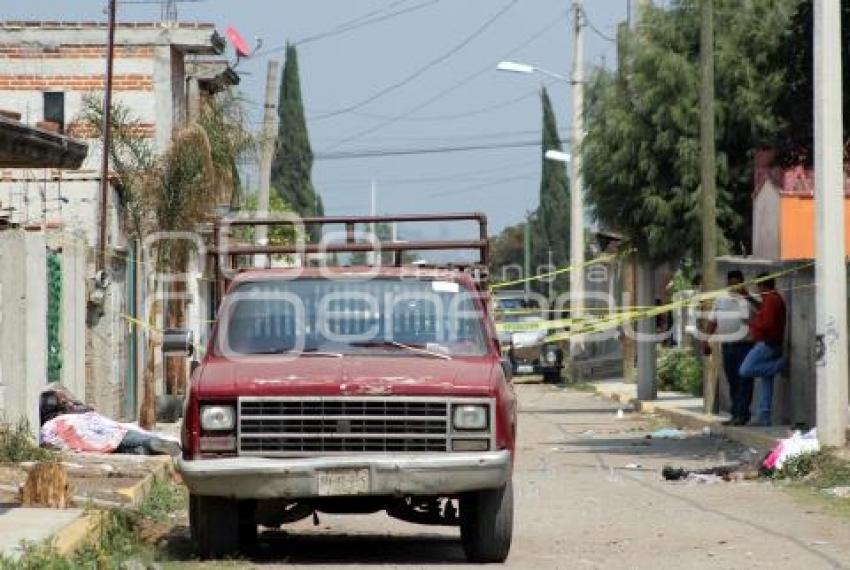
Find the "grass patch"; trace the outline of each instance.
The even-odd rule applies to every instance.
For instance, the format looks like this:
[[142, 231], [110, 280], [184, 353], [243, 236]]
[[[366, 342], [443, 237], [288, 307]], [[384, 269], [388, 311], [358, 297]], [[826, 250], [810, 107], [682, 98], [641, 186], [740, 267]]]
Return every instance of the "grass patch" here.
[[136, 510], [114, 509], [107, 512], [96, 539], [84, 545], [69, 557], [62, 556], [49, 542], [23, 544], [21, 558], [0, 557], [0, 570], [61, 570], [126, 568], [128, 563], [139, 563], [140, 567], [145, 567], [162, 557], [158, 555], [153, 543], [164, 534], [159, 530], [170, 528], [166, 521], [187, 508], [187, 495], [183, 487], [165, 479], [156, 478], [153, 482], [143, 501]]
[[591, 393], [596, 392], [596, 387], [593, 383], [581, 381], [569, 382], [569, 381], [565, 383], [565, 387], [572, 390], [583, 392], [589, 392]]
[[46, 449], [39, 447], [38, 443], [31, 433], [27, 421], [22, 421], [13, 426], [7, 423], [0, 423], [0, 462], [7, 463], [18, 463], [28, 461], [43, 461], [55, 458], [56, 454]]
[[814, 453], [802, 454], [786, 461], [781, 469], [773, 474], [774, 478], [803, 483], [818, 490], [822, 490], [840, 486], [850, 486], [850, 461], [837, 456], [834, 451], [827, 449]]
[[17, 560], [7, 556], [0, 558], [0, 570], [61, 570], [122, 568], [127, 562], [138, 561], [143, 567], [154, 559], [153, 551], [138, 539], [135, 530], [138, 517], [132, 512], [114, 508], [107, 513], [96, 539], [77, 550], [73, 555], [66, 557], [60, 554], [50, 542], [38, 543], [26, 543], [22, 545], [22, 554]]
[[188, 495], [186, 488], [163, 478], [155, 478], [142, 502], [138, 507], [138, 511], [141, 516], [158, 521], [164, 521], [176, 514], [188, 508]]

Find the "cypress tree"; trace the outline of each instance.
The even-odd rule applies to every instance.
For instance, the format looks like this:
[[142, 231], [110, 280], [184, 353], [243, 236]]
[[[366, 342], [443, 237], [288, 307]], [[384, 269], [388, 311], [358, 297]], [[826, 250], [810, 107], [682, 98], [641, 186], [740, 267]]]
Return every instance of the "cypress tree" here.
[[559, 267], [569, 263], [570, 239], [570, 190], [565, 163], [546, 159], [544, 154], [549, 150], [562, 150], [562, 145], [558, 131], [556, 117], [546, 88], [541, 91], [543, 118], [541, 156], [542, 168], [539, 203], [532, 233], [532, 260], [537, 267], [548, 263], [548, 250], [552, 250], [552, 260], [554, 265]]
[[302, 216], [323, 215], [323, 203], [313, 188], [311, 177], [313, 155], [309, 140], [302, 98], [296, 48], [293, 44], [287, 44], [286, 57], [280, 88], [278, 109], [279, 119], [279, 130], [276, 151], [272, 167], [271, 178], [271, 186], [281, 199], [292, 206], [295, 212]]

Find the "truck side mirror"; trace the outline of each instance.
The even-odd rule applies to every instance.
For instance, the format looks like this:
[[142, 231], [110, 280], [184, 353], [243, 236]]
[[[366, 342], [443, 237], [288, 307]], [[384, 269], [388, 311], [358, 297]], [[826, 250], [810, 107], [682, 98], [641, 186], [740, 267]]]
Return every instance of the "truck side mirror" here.
[[163, 355], [180, 355], [188, 357], [193, 355], [194, 349], [194, 342], [193, 331], [186, 329], [166, 329], [163, 334], [162, 349]]
[[503, 369], [506, 380], [511, 380], [513, 373], [513, 366], [509, 357], [503, 356], [501, 359], [501, 365]]

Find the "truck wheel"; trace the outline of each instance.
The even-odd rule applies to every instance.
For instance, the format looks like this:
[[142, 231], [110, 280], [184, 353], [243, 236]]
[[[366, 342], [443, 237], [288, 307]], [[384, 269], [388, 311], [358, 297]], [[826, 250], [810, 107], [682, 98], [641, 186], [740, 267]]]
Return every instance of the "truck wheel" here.
[[240, 540], [239, 507], [237, 500], [217, 497], [190, 495], [190, 528], [193, 542], [199, 555], [203, 558], [215, 558], [225, 556], [234, 552], [238, 549]]
[[556, 369], [548, 369], [544, 370], [543, 375], [543, 379], [544, 383], [559, 383], [561, 380], [561, 372], [560, 368]]
[[511, 547], [513, 523], [513, 497], [512, 484], [510, 480], [506, 485], [498, 489], [481, 491], [469, 493], [461, 497], [460, 506], [460, 524], [462, 544], [468, 561], [478, 563], [500, 563], [506, 560]]

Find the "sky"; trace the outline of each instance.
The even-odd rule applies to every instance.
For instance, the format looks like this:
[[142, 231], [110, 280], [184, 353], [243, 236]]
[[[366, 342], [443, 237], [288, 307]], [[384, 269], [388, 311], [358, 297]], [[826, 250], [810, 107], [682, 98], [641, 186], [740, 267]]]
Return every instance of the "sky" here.
[[[179, 20], [214, 22], [221, 32], [233, 25], [252, 46], [258, 37], [263, 45], [254, 57], [241, 61], [237, 67], [252, 129], [259, 129], [268, 57], [282, 60], [286, 41], [299, 42], [299, 64], [310, 138], [316, 159], [312, 178], [329, 214], [369, 214], [371, 181], [376, 183], [378, 214], [483, 211], [489, 218], [491, 234], [520, 221], [537, 206], [541, 165], [541, 85], [547, 84], [564, 139], [568, 133], [571, 101], [569, 84], [539, 74], [527, 75], [496, 71], [496, 64], [503, 59], [519, 61], [568, 76], [572, 65], [572, 26], [566, 0], [193, 0], [178, 3]], [[585, 28], [584, 58], [586, 73], [594, 66], [616, 64], [615, 27], [627, 18], [627, 0], [584, 0], [589, 26]], [[105, 0], [0, 0], [0, 19], [105, 20]], [[158, 21], [162, 10], [157, 0], [126, 0], [118, 5], [120, 21]], [[386, 155], [404, 149], [438, 151], [421, 154]], [[457, 147], [480, 147], [460, 152], [446, 152]], [[366, 154], [357, 158], [339, 158], [346, 153]]]

